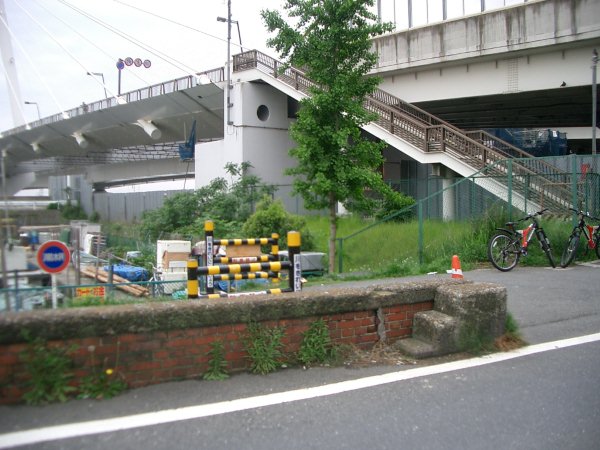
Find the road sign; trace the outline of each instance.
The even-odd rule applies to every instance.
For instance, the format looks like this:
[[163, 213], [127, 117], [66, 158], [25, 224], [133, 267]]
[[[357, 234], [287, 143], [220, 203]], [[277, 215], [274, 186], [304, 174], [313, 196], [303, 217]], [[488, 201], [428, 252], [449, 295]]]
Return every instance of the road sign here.
[[63, 242], [57, 241], [47, 241], [39, 246], [37, 254], [37, 261], [40, 268], [44, 271], [50, 273], [58, 273], [66, 269], [70, 261], [70, 252], [67, 246]]

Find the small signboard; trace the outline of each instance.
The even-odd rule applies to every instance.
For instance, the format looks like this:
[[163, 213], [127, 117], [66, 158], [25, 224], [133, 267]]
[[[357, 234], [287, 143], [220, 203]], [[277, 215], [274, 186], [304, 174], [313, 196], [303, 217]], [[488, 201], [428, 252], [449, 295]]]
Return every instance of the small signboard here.
[[41, 270], [52, 274], [59, 273], [66, 269], [70, 261], [70, 252], [68, 247], [61, 241], [47, 241], [39, 246], [37, 254], [37, 261]]
[[99, 297], [106, 298], [106, 291], [105, 286], [99, 286], [85, 287], [77, 287], [75, 291], [76, 291], [76, 297]]

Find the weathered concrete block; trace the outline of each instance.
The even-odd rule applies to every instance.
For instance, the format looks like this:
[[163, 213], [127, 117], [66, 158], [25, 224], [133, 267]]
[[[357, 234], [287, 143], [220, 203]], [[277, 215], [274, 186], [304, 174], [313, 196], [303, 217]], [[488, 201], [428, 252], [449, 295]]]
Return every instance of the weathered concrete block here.
[[417, 359], [422, 359], [436, 356], [440, 356], [439, 349], [429, 342], [426, 342], [417, 338], [407, 338], [396, 341], [393, 345], [394, 348], [411, 357]]
[[460, 328], [471, 330], [482, 336], [494, 338], [504, 335], [507, 310], [507, 292], [505, 287], [489, 283], [467, 283], [460, 285], [447, 286], [441, 285], [436, 291], [433, 309], [457, 318], [461, 323]]
[[413, 321], [413, 337], [431, 343], [436, 349], [436, 354], [439, 355], [451, 353], [457, 351], [459, 319], [434, 310], [415, 313]]

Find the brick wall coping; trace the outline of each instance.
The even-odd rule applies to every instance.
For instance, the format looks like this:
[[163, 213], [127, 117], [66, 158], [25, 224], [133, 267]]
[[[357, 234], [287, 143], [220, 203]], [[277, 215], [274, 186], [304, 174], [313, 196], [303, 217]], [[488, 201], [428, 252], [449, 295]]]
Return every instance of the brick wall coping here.
[[409, 304], [433, 300], [438, 286], [454, 284], [482, 284], [454, 279], [376, 283], [370, 286], [357, 288], [332, 285], [330, 289], [271, 295], [263, 294], [217, 299], [177, 300], [165, 302], [151, 302], [129, 305], [10, 312], [0, 315], [0, 344], [9, 344], [23, 342], [22, 331], [27, 331], [32, 338], [39, 337], [46, 340], [55, 340], [101, 336], [112, 336], [130, 333], [141, 333], [242, 323], [299, 318], [373, 309], [401, 304]]

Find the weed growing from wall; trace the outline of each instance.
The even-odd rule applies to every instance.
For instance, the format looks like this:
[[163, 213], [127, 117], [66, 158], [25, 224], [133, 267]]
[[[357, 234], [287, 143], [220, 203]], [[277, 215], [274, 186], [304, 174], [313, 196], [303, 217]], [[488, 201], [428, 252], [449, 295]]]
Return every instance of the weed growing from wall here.
[[226, 379], [230, 376], [227, 372], [227, 362], [225, 359], [224, 347], [222, 342], [213, 342], [211, 345], [211, 349], [208, 353], [210, 357], [208, 370], [203, 375], [203, 379], [208, 380], [222, 380]]
[[127, 383], [122, 379], [117, 370], [119, 357], [119, 353], [120, 341], [117, 344], [117, 353], [114, 368], [107, 367], [107, 358], [105, 358], [101, 368], [96, 367], [95, 354], [95, 346], [87, 347], [90, 354], [90, 363], [92, 370], [91, 374], [82, 378], [80, 384], [78, 398], [109, 399], [119, 394], [127, 388]]
[[283, 356], [281, 350], [283, 346], [282, 339], [285, 333], [283, 328], [278, 327], [268, 328], [256, 323], [250, 323], [247, 328], [248, 335], [244, 340], [244, 345], [251, 363], [250, 368], [251, 372], [261, 374], [266, 374], [274, 371], [281, 367]]
[[56, 348], [48, 346], [47, 342], [40, 338], [30, 340], [29, 336], [25, 336], [28, 341], [28, 348], [20, 354], [30, 378], [27, 382], [28, 391], [22, 396], [28, 405], [36, 405], [57, 402], [65, 402], [69, 393], [76, 389], [69, 384], [73, 376], [72, 369], [72, 362], [69, 356], [77, 348], [73, 346], [65, 348]]
[[298, 354], [298, 360], [306, 365], [317, 363], [327, 363], [336, 358], [336, 349], [332, 344], [327, 325], [321, 317], [319, 320], [312, 322], [308, 330], [303, 335], [303, 339]]
[[518, 324], [514, 318], [511, 313], [507, 313], [505, 323], [505, 333], [501, 336], [496, 339], [494, 343], [496, 348], [501, 351], [508, 351], [528, 345], [522, 338], [520, 333]]

